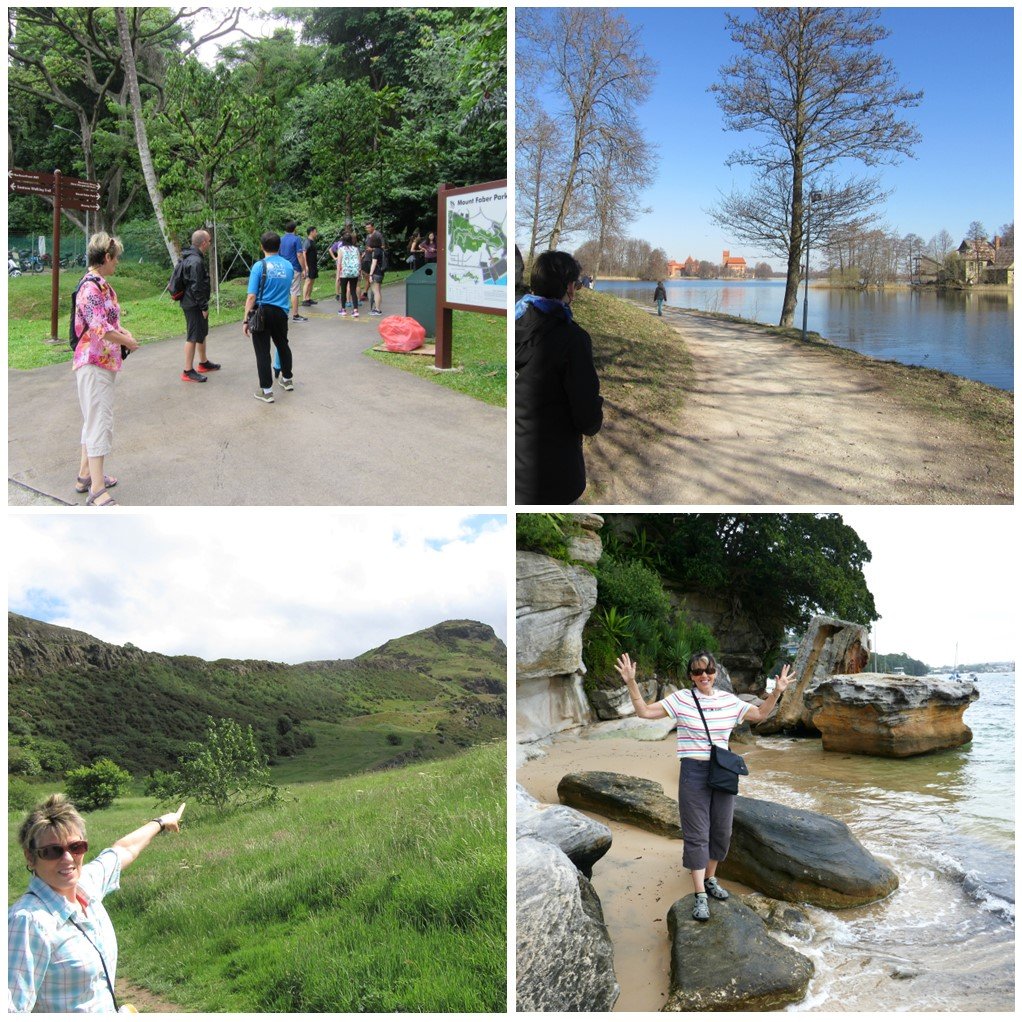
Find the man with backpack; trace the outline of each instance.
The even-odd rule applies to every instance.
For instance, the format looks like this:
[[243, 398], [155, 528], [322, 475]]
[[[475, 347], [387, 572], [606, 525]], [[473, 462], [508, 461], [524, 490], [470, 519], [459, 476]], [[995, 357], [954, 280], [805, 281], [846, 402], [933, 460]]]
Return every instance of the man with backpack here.
[[[204, 230], [200, 229], [192, 233], [190, 247], [185, 248], [170, 283], [172, 297], [180, 296], [181, 307], [186, 320], [186, 334], [184, 368], [181, 374], [181, 381], [202, 383], [207, 381], [207, 374], [220, 369], [221, 365], [208, 360], [206, 350], [206, 338], [208, 334], [208, 306], [210, 295], [210, 278], [204, 256], [211, 244], [211, 235]], [[199, 357], [198, 369], [192, 368], [197, 348]]]

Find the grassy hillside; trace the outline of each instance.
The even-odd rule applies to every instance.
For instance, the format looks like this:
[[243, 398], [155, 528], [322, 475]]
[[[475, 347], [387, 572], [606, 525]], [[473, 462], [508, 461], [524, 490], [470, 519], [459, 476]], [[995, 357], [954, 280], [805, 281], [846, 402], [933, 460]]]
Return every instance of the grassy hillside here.
[[[493, 743], [464, 752], [455, 758], [362, 777], [296, 786], [293, 800], [277, 808], [221, 816], [186, 811], [184, 832], [158, 838], [122, 878], [122, 889], [106, 901], [121, 945], [118, 975], [147, 988], [170, 1003], [195, 1011], [278, 1012], [506, 1011], [506, 933], [505, 744]], [[131, 797], [88, 817], [91, 856], [154, 814], [151, 800]], [[15, 837], [21, 814], [9, 814], [9, 903], [25, 891], [27, 873]]]
[[252, 726], [272, 761], [312, 755], [308, 743], [322, 740], [346, 768], [317, 775], [335, 777], [355, 769], [364, 748], [364, 763], [373, 766], [446, 755], [471, 745], [506, 735], [505, 647], [488, 626], [466, 621], [447, 622], [400, 639], [348, 661], [321, 661], [297, 665], [245, 660], [204, 661], [192, 656], [166, 656], [104, 642], [86, 634], [9, 614], [9, 738], [12, 749], [25, 748], [40, 758], [45, 773], [60, 774], [69, 766], [108, 756], [137, 775], [173, 765], [187, 742], [202, 737], [206, 715], [231, 718]]

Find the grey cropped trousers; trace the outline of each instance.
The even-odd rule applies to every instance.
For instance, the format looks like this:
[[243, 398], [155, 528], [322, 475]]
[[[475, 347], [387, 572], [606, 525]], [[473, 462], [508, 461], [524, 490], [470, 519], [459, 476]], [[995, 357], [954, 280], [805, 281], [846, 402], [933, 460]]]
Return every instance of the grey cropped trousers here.
[[678, 800], [683, 839], [683, 867], [690, 870], [706, 869], [709, 859], [720, 861], [725, 860], [730, 844], [732, 831], [735, 796], [708, 787], [709, 762], [685, 758], [680, 761]]

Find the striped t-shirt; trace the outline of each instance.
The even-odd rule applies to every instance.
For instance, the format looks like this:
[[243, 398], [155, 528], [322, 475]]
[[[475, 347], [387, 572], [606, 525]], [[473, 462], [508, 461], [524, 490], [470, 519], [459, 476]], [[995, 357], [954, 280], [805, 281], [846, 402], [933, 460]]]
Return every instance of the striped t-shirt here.
[[[702, 719], [694, 702], [692, 690], [683, 690], [668, 695], [661, 703], [668, 714], [677, 723], [677, 757], [709, 761], [710, 749]], [[710, 696], [699, 695], [699, 705], [702, 709], [714, 744], [721, 748], [727, 748], [729, 737], [734, 727], [743, 720], [751, 705], [729, 692], [714, 690]]]

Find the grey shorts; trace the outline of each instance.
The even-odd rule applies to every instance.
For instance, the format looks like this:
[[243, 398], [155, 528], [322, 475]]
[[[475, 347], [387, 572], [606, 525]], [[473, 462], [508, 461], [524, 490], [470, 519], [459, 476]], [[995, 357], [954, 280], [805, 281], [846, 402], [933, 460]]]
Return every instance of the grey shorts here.
[[732, 831], [735, 796], [709, 788], [707, 782], [710, 762], [684, 758], [680, 762], [678, 799], [684, 845], [683, 852], [683, 867], [690, 870], [705, 869], [709, 859], [723, 862], [729, 849]]
[[80, 443], [85, 446], [87, 454], [92, 457], [106, 457], [112, 450], [114, 388], [118, 373], [87, 363], [74, 371], [76, 385], [83, 418], [83, 426]]

